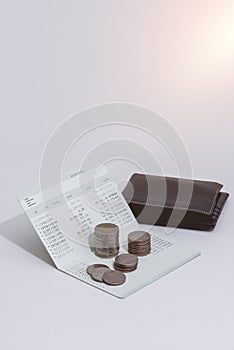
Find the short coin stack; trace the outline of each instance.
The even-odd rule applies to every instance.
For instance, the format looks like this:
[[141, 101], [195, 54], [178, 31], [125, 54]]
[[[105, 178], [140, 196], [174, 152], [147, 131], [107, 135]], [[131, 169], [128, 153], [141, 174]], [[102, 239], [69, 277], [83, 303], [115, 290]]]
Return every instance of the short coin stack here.
[[138, 256], [144, 256], [148, 255], [151, 251], [151, 237], [149, 233], [144, 231], [133, 231], [135, 232], [131, 232], [128, 236], [128, 251], [130, 254], [134, 254]]
[[98, 224], [95, 228], [94, 234], [93, 236], [94, 252], [98, 257], [103, 258], [110, 258], [116, 256], [119, 252], [119, 229], [117, 225], [110, 223], [100, 223], [102, 224]]
[[121, 254], [115, 258], [114, 267], [115, 269], [126, 273], [126, 272], [130, 272], [136, 270], [138, 263], [138, 258], [136, 255], [130, 254]]
[[119, 271], [111, 270], [107, 265], [101, 264], [93, 264], [88, 267], [86, 271], [91, 276], [93, 280], [98, 282], [102, 282], [108, 285], [115, 286], [121, 285], [126, 281], [126, 277], [123, 273]]

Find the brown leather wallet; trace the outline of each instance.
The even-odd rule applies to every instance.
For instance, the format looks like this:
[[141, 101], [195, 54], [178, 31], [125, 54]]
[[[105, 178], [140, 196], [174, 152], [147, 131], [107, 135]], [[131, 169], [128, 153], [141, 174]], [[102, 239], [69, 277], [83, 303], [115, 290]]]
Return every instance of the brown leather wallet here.
[[168, 177], [140, 174], [133, 174], [123, 192], [124, 197], [128, 203], [134, 215], [137, 219], [139, 223], [154, 225], [177, 227], [190, 229], [210, 231], [214, 229], [229, 194], [220, 191], [223, 185], [217, 182], [194, 180]]

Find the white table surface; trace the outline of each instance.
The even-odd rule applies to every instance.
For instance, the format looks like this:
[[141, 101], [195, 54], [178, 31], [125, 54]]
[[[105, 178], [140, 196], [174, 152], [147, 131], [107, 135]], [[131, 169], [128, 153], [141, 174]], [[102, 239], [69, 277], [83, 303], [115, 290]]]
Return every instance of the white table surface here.
[[[125, 101], [150, 107], [164, 116], [181, 135], [192, 159], [194, 178], [221, 181], [229, 193], [233, 193], [234, 105], [233, 101], [234, 81], [233, 57], [234, 31], [233, 1], [191, 1], [179, 0], [174, 2], [154, 1], [57, 1], [47, 0], [35, 1], [15, 1], [1, 3], [0, 19], [1, 53], [0, 80], [1, 102], [1, 190], [0, 271], [1, 277], [0, 300], [0, 345], [3, 350], [27, 349], [92, 349], [130, 347], [135, 349], [226, 350], [234, 350], [234, 264], [233, 201], [230, 197], [215, 230], [208, 233], [178, 229], [169, 237], [178, 242], [186, 242], [201, 251], [202, 256], [124, 300], [119, 300], [56, 270], [21, 209], [16, 198], [19, 193], [37, 186], [40, 159], [44, 146], [54, 129], [70, 114], [94, 104], [113, 101]], [[162, 228], [154, 228], [160, 233]], [[117, 175], [121, 178], [121, 169]]]

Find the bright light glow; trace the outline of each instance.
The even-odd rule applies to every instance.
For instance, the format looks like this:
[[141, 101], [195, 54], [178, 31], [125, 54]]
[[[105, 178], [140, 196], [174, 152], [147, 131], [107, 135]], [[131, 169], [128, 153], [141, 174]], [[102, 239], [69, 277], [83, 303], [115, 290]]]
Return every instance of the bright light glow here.
[[202, 57], [203, 63], [205, 63], [205, 68], [207, 72], [212, 71], [216, 71], [225, 70], [230, 64], [234, 65], [234, 8], [231, 8], [227, 14], [221, 18], [216, 18], [216, 23], [208, 29], [207, 34], [204, 39], [202, 51], [201, 53]]

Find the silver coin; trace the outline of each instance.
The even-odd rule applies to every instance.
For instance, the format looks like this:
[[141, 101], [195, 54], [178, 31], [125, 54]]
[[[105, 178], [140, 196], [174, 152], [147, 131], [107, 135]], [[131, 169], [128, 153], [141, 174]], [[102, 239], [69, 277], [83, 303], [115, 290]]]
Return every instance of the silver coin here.
[[109, 267], [98, 267], [100, 268], [95, 268], [92, 273], [91, 275], [92, 279], [99, 282], [103, 282], [103, 277], [104, 273], [110, 270]]
[[107, 284], [112, 286], [116, 286], [121, 285], [126, 282], [126, 277], [122, 272], [114, 270], [108, 270], [110, 271], [106, 271], [103, 276], [103, 281]]
[[89, 266], [88, 267], [86, 270], [86, 271], [91, 277], [93, 270], [94, 272], [94, 269], [102, 267], [109, 268], [107, 265], [103, 264], [95, 263], [97, 264], [93, 264]]

